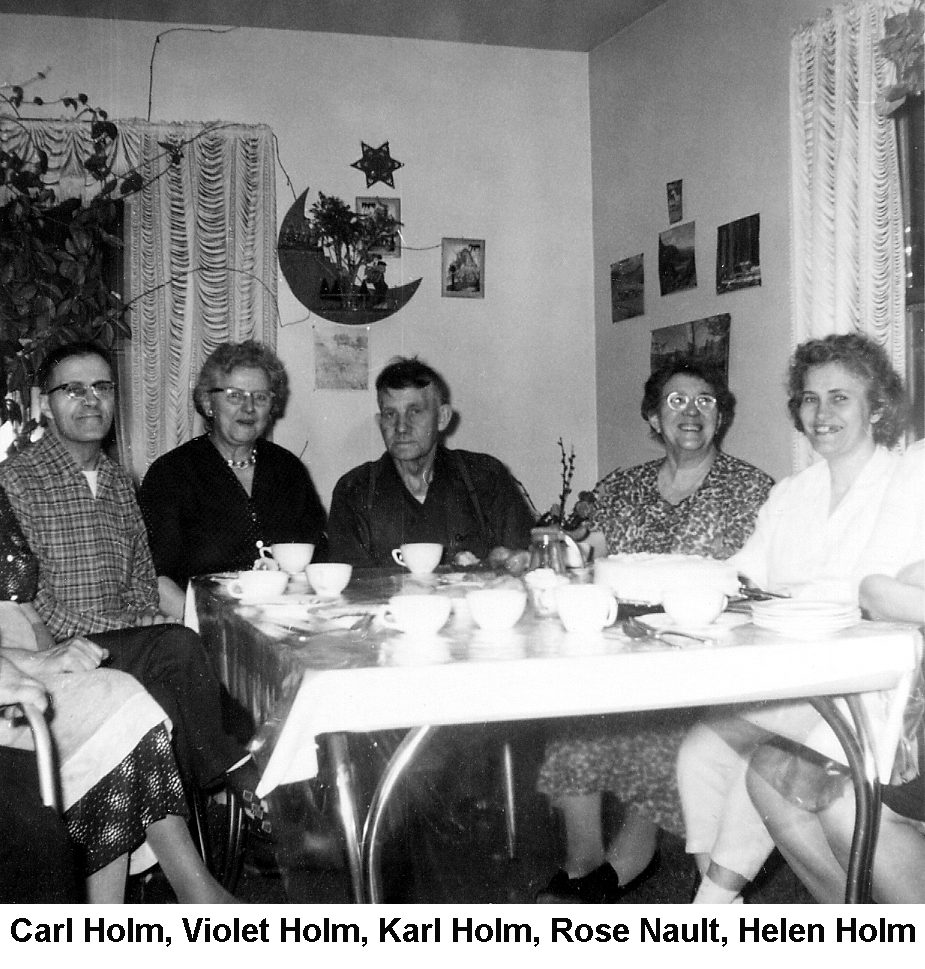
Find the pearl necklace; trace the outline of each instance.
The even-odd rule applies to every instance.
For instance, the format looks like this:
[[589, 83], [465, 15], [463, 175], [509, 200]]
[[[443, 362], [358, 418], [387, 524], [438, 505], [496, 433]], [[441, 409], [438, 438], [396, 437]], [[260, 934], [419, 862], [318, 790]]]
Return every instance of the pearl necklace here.
[[247, 458], [237, 461], [230, 459], [225, 459], [227, 466], [233, 470], [242, 470], [256, 465], [256, 453], [252, 452]]

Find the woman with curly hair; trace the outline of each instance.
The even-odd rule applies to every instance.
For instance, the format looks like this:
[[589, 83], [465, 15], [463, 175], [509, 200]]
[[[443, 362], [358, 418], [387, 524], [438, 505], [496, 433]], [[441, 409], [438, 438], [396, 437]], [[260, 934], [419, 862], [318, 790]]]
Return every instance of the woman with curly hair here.
[[[681, 553], [725, 560], [744, 546], [774, 482], [766, 473], [722, 451], [722, 442], [734, 419], [736, 400], [723, 375], [698, 358], [682, 357], [662, 365], [646, 380], [640, 410], [652, 436], [664, 450], [665, 456], [627, 469], [613, 471], [599, 483], [590, 539], [601, 553]], [[677, 751], [694, 714], [688, 711], [660, 711], [629, 715], [577, 719], [549, 740], [537, 787], [562, 815], [565, 833], [565, 863], [536, 898], [541, 903], [576, 902], [593, 904], [616, 901], [651, 868], [661, 829], [680, 835], [683, 831], [675, 775]], [[616, 795], [623, 805], [621, 826], [613, 840], [606, 841], [602, 813], [604, 793]]]
[[[906, 405], [902, 384], [880, 345], [854, 332], [811, 340], [797, 347], [790, 366], [788, 407], [795, 426], [823, 460], [777, 484], [759, 513], [754, 534], [731, 562], [760, 588], [801, 598], [858, 604], [859, 563], [871, 537], [887, 488], [902, 459], [893, 450], [905, 427]], [[694, 901], [708, 903], [735, 901], [760, 868], [774, 844], [746, 791], [746, 768], [755, 747], [774, 733], [801, 744], [822, 721], [807, 702], [782, 702], [742, 708], [737, 716], [725, 716], [698, 723], [684, 740], [677, 768], [689, 853], [694, 854], [703, 879]]]
[[290, 542], [323, 543], [325, 512], [306, 467], [294, 454], [264, 438], [276, 419], [283, 414], [289, 395], [289, 381], [283, 364], [272, 350], [254, 340], [220, 345], [204, 362], [193, 393], [195, 406], [206, 422], [206, 433], [154, 461], [144, 480], [139, 497], [159, 582], [162, 612], [182, 620], [185, 599], [184, 592], [189, 577], [201, 574], [252, 568], [261, 546]]

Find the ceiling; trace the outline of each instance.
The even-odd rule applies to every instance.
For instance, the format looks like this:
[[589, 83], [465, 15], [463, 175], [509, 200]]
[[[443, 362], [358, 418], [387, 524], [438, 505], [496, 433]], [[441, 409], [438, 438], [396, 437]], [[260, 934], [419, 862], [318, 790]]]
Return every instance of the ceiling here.
[[218, 25], [329, 32], [583, 52], [591, 50], [668, 0], [0, 0], [0, 12], [36, 15], [85, 17], [185, 24]]

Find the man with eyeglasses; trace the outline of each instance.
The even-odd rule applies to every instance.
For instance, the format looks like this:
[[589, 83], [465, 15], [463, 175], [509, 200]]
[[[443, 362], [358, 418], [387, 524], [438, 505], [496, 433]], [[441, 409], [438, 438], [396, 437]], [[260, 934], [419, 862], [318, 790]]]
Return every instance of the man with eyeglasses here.
[[59, 347], [48, 356], [37, 374], [41, 389], [40, 407], [47, 431], [38, 442], [0, 464], [0, 480], [40, 566], [39, 587], [34, 606], [56, 641], [85, 635], [109, 652], [112, 666], [136, 677], [171, 717], [176, 756], [185, 780], [204, 790], [228, 781], [242, 796], [251, 791], [257, 775], [246, 749], [223, 732], [219, 686], [197, 635], [160, 614], [158, 588], [143, 521], [128, 474], [104, 454], [103, 445], [115, 418], [115, 387], [111, 366], [105, 351], [89, 342]]
[[444, 437], [453, 417], [449, 387], [441, 374], [416, 358], [399, 358], [384, 368], [377, 378], [378, 424], [387, 450], [381, 458], [355, 468], [342, 477], [334, 488], [329, 519], [330, 558], [363, 567], [394, 567], [391, 551], [404, 543], [425, 542], [443, 544], [445, 563], [474, 564], [500, 552], [527, 549], [533, 520], [522, 493], [507, 468], [491, 455], [445, 448]]

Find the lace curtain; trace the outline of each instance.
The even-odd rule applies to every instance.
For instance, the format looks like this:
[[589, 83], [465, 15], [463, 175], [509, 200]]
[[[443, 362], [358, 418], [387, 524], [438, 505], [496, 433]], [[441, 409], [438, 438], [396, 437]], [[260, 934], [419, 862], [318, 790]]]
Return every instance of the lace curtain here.
[[[833, 332], [862, 331], [885, 346], [898, 372], [905, 373], [905, 279], [903, 226], [897, 145], [893, 120], [878, 116], [874, 106], [881, 92], [893, 82], [894, 67], [875, 48], [884, 33], [884, 19], [909, 8], [911, 0], [866, 0], [861, 3], [836, 7], [823, 17], [800, 28], [793, 37], [791, 52], [791, 152], [793, 267], [792, 345]], [[795, 471], [809, 464], [810, 450], [800, 434], [794, 448]]]
[[[138, 167], [146, 180], [168, 166], [164, 143], [180, 147], [183, 158], [141, 193], [127, 199], [125, 215], [125, 297], [131, 304], [132, 337], [118, 353], [120, 397], [119, 449], [123, 465], [140, 481], [153, 459], [189, 439], [199, 429], [190, 394], [203, 359], [220, 343], [255, 338], [275, 348], [277, 307], [275, 164], [272, 131], [266, 126], [188, 123], [178, 124], [119, 119], [114, 168], [117, 175]], [[48, 183], [56, 187], [60, 198], [92, 196], [99, 184], [87, 177], [78, 161], [92, 152], [88, 125], [67, 121], [3, 122], [0, 145], [30, 158], [43, 149], [49, 157]]]

